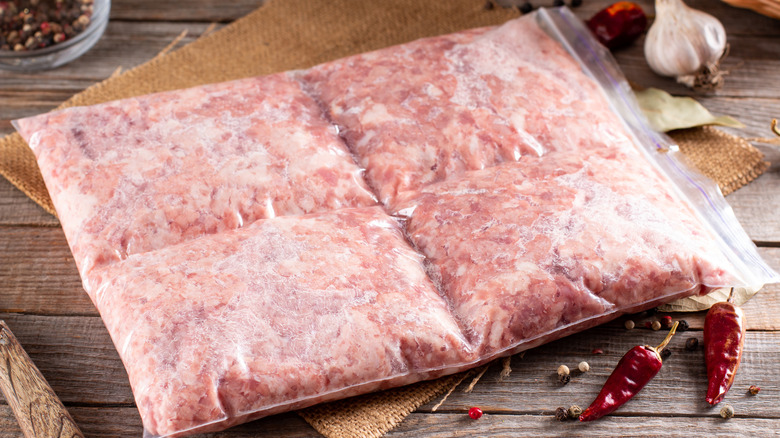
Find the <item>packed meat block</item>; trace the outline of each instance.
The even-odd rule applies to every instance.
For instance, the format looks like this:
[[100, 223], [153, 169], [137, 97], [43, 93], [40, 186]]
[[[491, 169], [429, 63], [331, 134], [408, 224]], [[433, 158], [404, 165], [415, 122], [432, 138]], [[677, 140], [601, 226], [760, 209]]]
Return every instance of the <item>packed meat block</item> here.
[[95, 265], [122, 259], [126, 256], [171, 245], [203, 235], [239, 227], [261, 218], [324, 211], [338, 208], [374, 205], [375, 197], [367, 190], [360, 171], [332, 126], [323, 118], [321, 110], [286, 73], [134, 98], [88, 107], [75, 108], [18, 121], [20, 131], [33, 149], [82, 275]]
[[[390, 204], [401, 193], [472, 170], [493, 166], [501, 162], [519, 160], [526, 156], [537, 157], [554, 150], [578, 151], [602, 141], [629, 142], [618, 121], [596, 85], [583, 74], [578, 64], [529, 17], [511, 21], [498, 28], [473, 30], [414, 42], [336, 61], [312, 68], [302, 78], [307, 87], [323, 104], [332, 118], [342, 129], [342, 135], [359, 158], [371, 185], [377, 190], [381, 201]], [[601, 132], [600, 138], [594, 138], [592, 132]]]
[[126, 367], [146, 431], [163, 436], [193, 428], [219, 429], [260, 416], [440, 375], [452, 367], [474, 358], [457, 325], [422, 267], [422, 257], [407, 244], [397, 223], [378, 208], [346, 209], [333, 213], [261, 220], [243, 229], [206, 237], [173, 247], [129, 257], [120, 263], [93, 270], [93, 284], [98, 284], [96, 304]]
[[404, 201], [400, 213], [408, 218], [408, 231], [414, 244], [429, 258], [444, 292], [451, 301], [457, 319], [469, 329], [468, 338], [481, 355], [490, 355], [531, 342], [537, 344], [562, 336], [567, 326], [580, 324], [579, 330], [604, 320], [594, 318], [619, 311], [630, 312], [679, 297], [706, 291], [708, 286], [725, 286], [736, 279], [719, 267], [730, 266], [692, 214], [638, 154], [625, 154], [613, 160], [552, 152], [542, 159], [532, 159], [471, 172], [461, 179], [431, 185]]
[[[19, 121], [18, 128], [35, 153], [87, 291], [97, 307], [125, 365], [144, 427], [150, 436], [178, 436], [221, 429], [259, 417], [448, 374], [588, 328], [618, 316], [721, 286], [753, 286], [779, 278], [762, 261], [721, 198], [707, 194], [716, 186], [697, 183], [672, 154], [648, 153], [653, 146], [638, 127], [632, 136], [607, 99], [625, 92], [613, 82], [602, 88], [533, 21], [538, 18], [581, 51], [588, 47], [577, 27], [561, 29], [561, 23], [577, 21], [563, 8], [522, 17], [495, 28], [482, 28], [417, 41], [296, 71], [70, 109]], [[610, 60], [589, 60], [582, 64], [612, 74]]]

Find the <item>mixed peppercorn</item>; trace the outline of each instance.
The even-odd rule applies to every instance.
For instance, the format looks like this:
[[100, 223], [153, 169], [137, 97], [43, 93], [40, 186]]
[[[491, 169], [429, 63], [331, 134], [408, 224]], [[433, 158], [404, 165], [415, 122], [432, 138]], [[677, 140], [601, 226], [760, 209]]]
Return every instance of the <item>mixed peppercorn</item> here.
[[[668, 334], [659, 347], [637, 346], [628, 351], [618, 363], [592, 404], [584, 412], [578, 405], [573, 405], [569, 408], [559, 407], [555, 410], [556, 420], [563, 421], [578, 419], [582, 421], [591, 421], [613, 412], [636, 395], [660, 370], [664, 361], [671, 355], [671, 350], [666, 348], [676, 331], [685, 331], [690, 328], [686, 320], [672, 321], [672, 317], [662, 316], [654, 321], [665, 326], [671, 326]], [[744, 344], [745, 328], [743, 311], [728, 301], [715, 304], [709, 311], [705, 319], [704, 332], [705, 361], [708, 373], [709, 387], [706, 398], [709, 403], [713, 405], [721, 401], [731, 386], [740, 361]], [[572, 371], [567, 365], [561, 364], [556, 371], [558, 380], [565, 385], [571, 381]], [[694, 351], [698, 349], [699, 341], [695, 336], [685, 340], [685, 350]], [[726, 419], [732, 418], [735, 413], [732, 406], [726, 405], [720, 410], [720, 416]], [[590, 365], [582, 360], [574, 370], [575, 374], [580, 375], [590, 371]], [[482, 415], [481, 409], [474, 407], [467, 412], [472, 419], [479, 419]], [[749, 394], [756, 396], [762, 388], [752, 384], [748, 390]], [[625, 323], [626, 329], [634, 329], [635, 323], [628, 319]], [[603, 349], [597, 348], [592, 351], [593, 354], [603, 354]], [[645, 312], [645, 316], [653, 316], [655, 310]]]
[[93, 10], [93, 0], [12, 0], [8, 1], [0, 1], [0, 50], [13, 51], [27, 51], [43, 48], [63, 42], [74, 37], [85, 29], [90, 24]]

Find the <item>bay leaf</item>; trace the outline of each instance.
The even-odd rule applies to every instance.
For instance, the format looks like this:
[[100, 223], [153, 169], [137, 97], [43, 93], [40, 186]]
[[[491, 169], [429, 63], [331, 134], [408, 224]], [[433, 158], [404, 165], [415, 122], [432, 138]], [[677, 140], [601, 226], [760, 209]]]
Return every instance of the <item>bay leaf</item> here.
[[714, 116], [707, 109], [691, 97], [675, 97], [662, 90], [654, 88], [648, 88], [643, 90], [634, 92], [640, 107], [653, 129], [661, 132], [707, 125], [718, 125], [738, 128], [745, 127], [742, 123], [729, 116]]
[[[681, 299], [675, 301], [658, 307], [659, 311], [668, 312], [695, 312], [709, 309], [713, 305], [718, 302], [725, 301], [729, 298], [731, 287], [717, 289], [709, 294], [702, 296], [693, 296]], [[758, 292], [762, 288], [740, 287], [735, 287], [732, 302], [738, 306], [742, 305]]]

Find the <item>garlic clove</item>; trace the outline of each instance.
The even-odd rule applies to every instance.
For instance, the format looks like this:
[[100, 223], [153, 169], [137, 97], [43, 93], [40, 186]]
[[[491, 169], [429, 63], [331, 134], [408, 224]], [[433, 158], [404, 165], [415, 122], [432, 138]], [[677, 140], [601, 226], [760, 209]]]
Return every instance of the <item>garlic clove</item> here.
[[719, 86], [722, 82], [722, 75], [718, 64], [726, 52], [726, 32], [719, 20], [709, 14], [690, 8], [680, 0], [656, 0], [656, 18], [649, 30], [644, 43], [645, 57], [651, 69], [656, 73], [663, 76], [675, 77], [680, 82], [694, 88], [711, 88]]

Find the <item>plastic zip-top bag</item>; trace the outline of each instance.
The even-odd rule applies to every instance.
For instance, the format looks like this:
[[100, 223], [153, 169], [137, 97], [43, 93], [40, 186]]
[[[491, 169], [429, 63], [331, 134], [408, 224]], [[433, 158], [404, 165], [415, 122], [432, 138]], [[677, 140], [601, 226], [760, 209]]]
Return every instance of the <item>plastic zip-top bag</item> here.
[[309, 69], [64, 110], [15, 122], [34, 151], [86, 288], [101, 315], [125, 365], [147, 435], [176, 436], [220, 429], [267, 415], [457, 372], [661, 303], [726, 287], [757, 288], [780, 279], [763, 261], [714, 184], [687, 167], [669, 139], [648, 129], [612, 57], [566, 8], [536, 12], [494, 28], [482, 28], [417, 41], [316, 66]]

